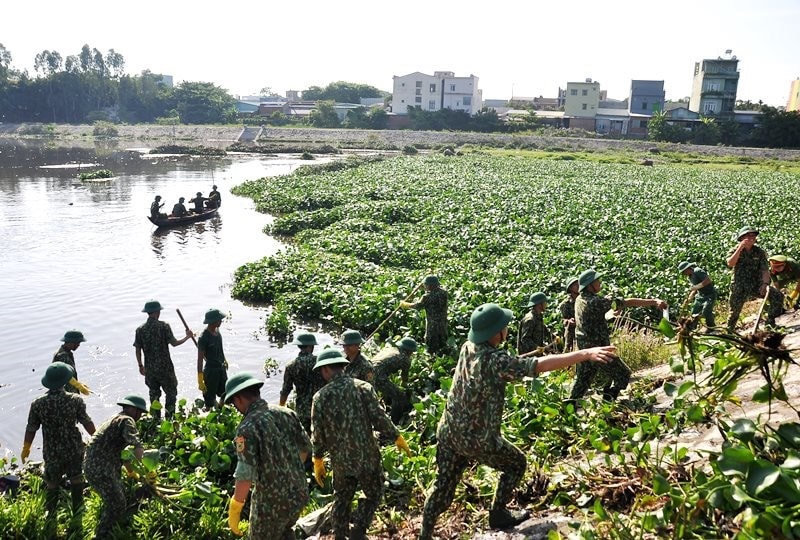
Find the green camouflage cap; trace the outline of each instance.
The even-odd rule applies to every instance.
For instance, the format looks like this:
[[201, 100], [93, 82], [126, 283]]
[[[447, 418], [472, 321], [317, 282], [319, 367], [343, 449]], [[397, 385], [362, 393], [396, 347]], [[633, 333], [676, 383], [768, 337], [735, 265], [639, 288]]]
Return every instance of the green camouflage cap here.
[[529, 308], [527, 307], [532, 307], [546, 302], [550, 302], [552, 300], [547, 297], [545, 293], [541, 292], [535, 292], [529, 297], [529, 301], [524, 307]]
[[513, 314], [511, 310], [502, 308], [496, 304], [492, 303], [488, 303], [480, 306], [473, 311], [470, 320], [470, 327], [468, 338], [472, 343], [479, 344], [487, 341], [492, 337], [503, 329], [513, 318]]
[[417, 351], [418, 346], [417, 342], [413, 338], [409, 337], [404, 337], [399, 340], [396, 344], [398, 348], [413, 352]]
[[164, 310], [163, 309], [160, 303], [156, 300], [151, 300], [146, 302], [141, 312], [151, 313], [156, 312]]
[[589, 269], [580, 274], [579, 279], [579, 291], [582, 291], [590, 284], [604, 275], [595, 271], [594, 269]]
[[678, 269], [681, 273], [690, 268], [692, 268], [696, 266], [697, 265], [693, 262], [687, 261], [681, 261], [678, 265]]
[[751, 226], [744, 226], [739, 229], [736, 235], [735, 240], [740, 241], [742, 237], [750, 233], [755, 233], [756, 235], [760, 234], [758, 230]]
[[246, 372], [241, 372], [234, 375], [227, 380], [225, 387], [224, 403], [229, 403], [236, 394], [247, 388], [255, 386], [259, 388], [263, 386], [264, 382], [255, 377], [253, 374]]
[[220, 310], [212, 308], [208, 310], [205, 314], [205, 318], [204, 319], [203, 324], [210, 324], [222, 321], [226, 316]]
[[433, 275], [429, 275], [425, 277], [424, 282], [423, 282], [425, 286], [439, 286], [440, 284], [438, 277], [439, 276]]
[[784, 255], [775, 255], [770, 257], [769, 256], [769, 261], [777, 262], [779, 263], [783, 263], [787, 262], [788, 257]]
[[348, 364], [349, 362], [342, 354], [340, 351], [332, 348], [326, 348], [318, 356], [313, 369], [315, 370], [326, 365], [339, 364]]
[[75, 330], [70, 330], [65, 333], [63, 338], [61, 338], [61, 341], [67, 343], [78, 343], [86, 341], [81, 331]]
[[365, 342], [361, 335], [359, 331], [355, 330], [348, 330], [343, 332], [341, 336], [341, 342], [343, 345], [360, 344]]
[[579, 278], [576, 276], [574, 276], [565, 281], [565, 285], [564, 286], [565, 292], [569, 293], [571, 288], [573, 284], [575, 284], [579, 282]]
[[301, 346], [307, 346], [318, 345], [315, 336], [311, 333], [306, 332], [302, 333], [296, 334], [291, 344]]
[[44, 376], [42, 377], [41, 382], [43, 386], [51, 390], [56, 390], [62, 388], [73, 378], [75, 373], [72, 367], [68, 364], [61, 362], [52, 362], [47, 368]]
[[143, 412], [147, 412], [147, 405], [145, 399], [138, 395], [132, 394], [124, 397], [124, 398], [117, 402], [117, 405], [124, 406], [131, 406], [138, 409], [142, 410]]

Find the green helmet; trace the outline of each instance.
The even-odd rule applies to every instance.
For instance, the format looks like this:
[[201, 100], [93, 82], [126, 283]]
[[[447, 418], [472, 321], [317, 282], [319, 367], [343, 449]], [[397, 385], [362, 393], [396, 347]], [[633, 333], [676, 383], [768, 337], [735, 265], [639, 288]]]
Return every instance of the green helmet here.
[[124, 398], [117, 402], [117, 405], [124, 406], [131, 406], [138, 409], [142, 410], [143, 412], [147, 412], [147, 407], [145, 399], [138, 395], [132, 394], [124, 397]]
[[240, 372], [228, 379], [225, 386], [225, 390], [224, 403], [229, 403], [236, 394], [245, 389], [254, 386], [259, 388], [263, 386], [264, 382], [261, 381], [252, 374], [245, 372]]
[[603, 274], [597, 272], [593, 269], [589, 269], [580, 274], [579, 279], [579, 291], [583, 291], [586, 287], [596, 280], [600, 278]]
[[479, 344], [487, 341], [493, 336], [506, 327], [513, 318], [513, 314], [511, 310], [502, 308], [496, 304], [492, 303], [488, 303], [480, 306], [473, 311], [470, 320], [470, 327], [468, 338], [472, 343]]
[[579, 278], [576, 276], [574, 276], [565, 281], [565, 286], [564, 284], [565, 292], [569, 293], [571, 288], [573, 284], [575, 284], [579, 282]]
[[212, 308], [208, 310], [205, 314], [205, 318], [204, 319], [203, 324], [211, 324], [222, 321], [226, 317], [220, 310]]
[[311, 346], [318, 345], [314, 334], [307, 332], [295, 334], [293, 341], [292, 340], [291, 344], [301, 346]]
[[687, 261], [681, 261], [678, 265], [678, 269], [681, 273], [690, 268], [692, 268], [696, 266], [697, 265], [693, 262]]
[[61, 362], [52, 362], [47, 368], [45, 374], [41, 380], [43, 386], [51, 390], [56, 390], [62, 388], [73, 378], [75, 373], [73, 368], [68, 364]]
[[433, 275], [429, 275], [425, 277], [424, 282], [423, 282], [425, 286], [439, 286], [440, 284], [438, 277], [439, 276]]
[[413, 338], [409, 337], [404, 337], [399, 340], [396, 345], [399, 349], [403, 349], [407, 351], [414, 352], [418, 350], [418, 344]]
[[758, 230], [751, 226], [746, 225], [740, 228], [737, 233], [735, 239], [737, 241], [741, 241], [742, 237], [750, 233], [755, 233], [756, 235], [760, 234]]
[[341, 336], [341, 342], [343, 345], [360, 344], [365, 342], [361, 335], [359, 331], [355, 330], [348, 330], [343, 332]]
[[779, 263], [783, 263], [787, 262], [788, 257], [785, 255], [775, 255], [770, 257], [769, 256], [769, 261], [777, 262]]
[[151, 300], [146, 302], [141, 312], [152, 313], [164, 310], [163, 309], [160, 303], [156, 300]]
[[529, 301], [524, 307], [529, 308], [546, 302], [550, 302], [552, 300], [547, 297], [545, 293], [541, 292], [535, 292], [530, 296]]
[[313, 369], [315, 370], [323, 366], [335, 364], [346, 364], [350, 362], [344, 357], [340, 351], [332, 348], [325, 348], [318, 356]]
[[70, 330], [65, 333], [63, 338], [61, 338], [61, 341], [67, 343], [78, 343], [86, 341], [81, 331], [75, 330]]

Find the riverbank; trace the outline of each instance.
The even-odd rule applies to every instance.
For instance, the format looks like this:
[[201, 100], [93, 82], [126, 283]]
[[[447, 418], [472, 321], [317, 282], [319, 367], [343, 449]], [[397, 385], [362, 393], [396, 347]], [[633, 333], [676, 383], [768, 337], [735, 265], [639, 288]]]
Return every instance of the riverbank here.
[[[596, 152], [614, 151], [651, 153], [666, 152], [678, 152], [714, 156], [728, 156], [785, 160], [800, 160], [800, 150], [659, 143], [649, 141], [567, 137], [515, 134], [437, 131], [335, 129], [268, 127], [258, 128], [249, 127], [248, 131], [257, 130], [255, 143], [276, 145], [329, 144], [344, 148], [358, 148], [399, 150], [407, 146], [430, 148], [449, 146], [457, 147], [465, 145], [557, 151], [562, 150]], [[95, 137], [93, 125], [43, 124], [0, 124], [0, 138], [49, 138], [61, 140], [109, 140], [175, 142], [222, 146], [239, 142], [246, 130], [240, 125], [115, 125], [117, 137]]]

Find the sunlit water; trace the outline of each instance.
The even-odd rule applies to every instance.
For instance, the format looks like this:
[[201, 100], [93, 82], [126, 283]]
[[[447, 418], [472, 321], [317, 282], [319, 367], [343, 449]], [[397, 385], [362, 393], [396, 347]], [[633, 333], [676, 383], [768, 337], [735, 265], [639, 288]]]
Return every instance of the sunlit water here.
[[[205, 311], [213, 306], [230, 315], [221, 327], [230, 374], [244, 369], [262, 375], [264, 359], [273, 357], [282, 365], [296, 354], [296, 347], [279, 347], [268, 340], [263, 330], [266, 308], [244, 305], [229, 296], [233, 273], [239, 265], [282, 250], [284, 246], [261, 231], [271, 218], [254, 210], [253, 200], [232, 195], [229, 189], [247, 179], [288, 173], [305, 162], [298, 159], [233, 155], [224, 158], [152, 157], [123, 149], [57, 148], [0, 141], [0, 340], [4, 366], [0, 380], [0, 456], [20, 452], [30, 402], [45, 392], [40, 381], [66, 330], [79, 328], [88, 340], [74, 352], [79, 378], [94, 391], [85, 398], [90, 416], [98, 425], [117, 411], [116, 400], [132, 392], [147, 396], [147, 388], [138, 370], [133, 349], [134, 331], [147, 317], [141, 310], [147, 299], [158, 299], [165, 308], [160, 318], [169, 323], [179, 339], [186, 333], [175, 310], [179, 308], [192, 329], [199, 335]], [[199, 190], [206, 196], [215, 183], [223, 197], [218, 218], [159, 232], [146, 218], [155, 194], [161, 195], [167, 212], [181, 195], [188, 200]], [[191, 340], [170, 350], [179, 382], [179, 398], [200, 398], [196, 385], [197, 350]], [[110, 182], [89, 184], [77, 181], [77, 163], [95, 163], [120, 175]], [[261, 395], [277, 403], [281, 375], [268, 380]], [[31, 458], [40, 458], [41, 437], [38, 433]], [[331, 337], [321, 332], [317, 337], [321, 343], [331, 343]]]

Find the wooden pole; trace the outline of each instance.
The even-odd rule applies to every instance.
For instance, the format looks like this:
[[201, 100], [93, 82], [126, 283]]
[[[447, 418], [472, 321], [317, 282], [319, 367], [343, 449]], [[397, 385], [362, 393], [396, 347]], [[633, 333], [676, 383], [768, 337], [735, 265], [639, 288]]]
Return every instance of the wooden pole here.
[[[365, 343], [369, 342], [372, 338], [384, 324], [394, 316], [401, 307], [399, 303], [398, 305], [376, 328], [367, 338], [365, 341]], [[403, 301], [404, 302], [408, 301], [417, 291], [423, 284], [421, 281], [407, 296]]]
[[[186, 330], [191, 332], [191, 331], [189, 327], [181, 313], [180, 309], [176, 309], [176, 311]], [[191, 338], [195, 345], [195, 346], [199, 348], [198, 344], [193, 334], [192, 334]]]
[[764, 297], [761, 303], [759, 311], [756, 319], [754, 325], [751, 335], [754, 335], [759, 325], [764, 308], [769, 296], [770, 289], [770, 285], [767, 285], [767, 289]]

